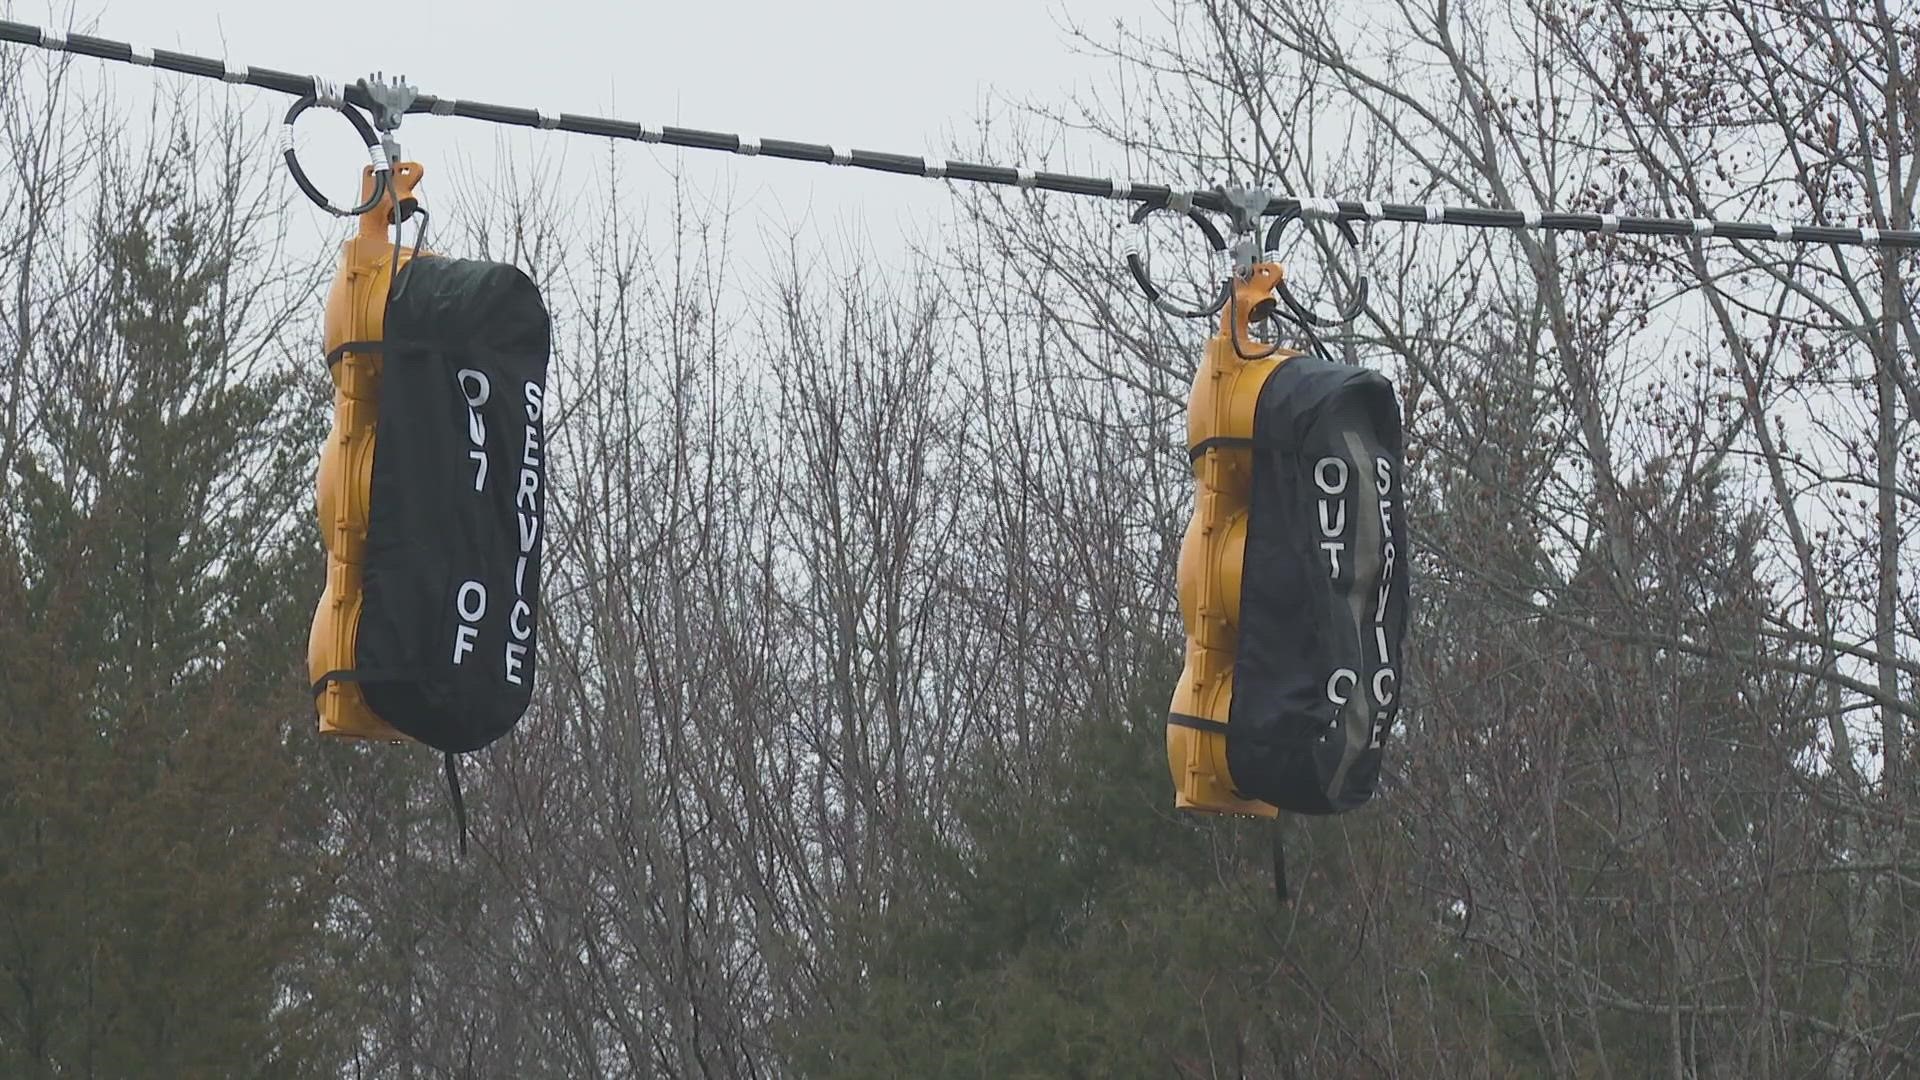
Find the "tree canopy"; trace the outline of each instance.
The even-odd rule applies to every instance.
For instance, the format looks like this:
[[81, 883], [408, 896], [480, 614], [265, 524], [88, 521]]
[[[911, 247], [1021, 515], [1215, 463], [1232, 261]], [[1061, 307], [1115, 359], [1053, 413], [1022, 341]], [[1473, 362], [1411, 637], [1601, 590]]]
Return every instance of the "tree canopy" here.
[[[303, 648], [324, 565], [313, 519], [313, 469], [330, 401], [318, 326], [331, 255], [287, 252], [288, 189], [264, 169], [260, 119], [188, 93], [162, 101], [145, 127], [79, 104], [67, 68], [0, 50], [0, 157], [17, 195], [0, 206], [0, 1075], [486, 1076], [1883, 1077], [1920, 1067], [1920, 886], [1913, 745], [1920, 597], [1912, 570], [1920, 348], [1911, 255], [1806, 245], [1374, 227], [1368, 312], [1324, 344], [1395, 379], [1405, 415], [1414, 615], [1405, 703], [1377, 800], [1348, 816], [1268, 822], [1184, 818], [1171, 808], [1162, 723], [1181, 648], [1174, 565], [1193, 496], [1182, 420], [1204, 327], [1165, 319], [1127, 281], [1111, 204], [995, 190], [957, 194], [938, 241], [904, 273], [806, 255], [743, 279], [728, 252], [730, 222], [679, 188], [644, 199], [616, 166], [581, 193], [519, 175], [435, 210], [435, 248], [526, 268], [554, 312], [541, 677], [527, 721], [468, 771], [472, 853], [461, 860], [435, 758], [422, 748], [323, 743], [314, 733]], [[1181, 0], [1158, 28], [1067, 29], [1115, 61], [1116, 83], [1027, 115], [974, 156], [1025, 161], [1070, 128], [1154, 177], [1265, 183], [1299, 193], [1676, 216], [1756, 216], [1914, 227], [1920, 25], [1885, 4], [1392, 3], [1342, 9], [1308, 0]], [[1328, 233], [1299, 229], [1280, 256], [1302, 290], [1350, 290], [1357, 271]]]

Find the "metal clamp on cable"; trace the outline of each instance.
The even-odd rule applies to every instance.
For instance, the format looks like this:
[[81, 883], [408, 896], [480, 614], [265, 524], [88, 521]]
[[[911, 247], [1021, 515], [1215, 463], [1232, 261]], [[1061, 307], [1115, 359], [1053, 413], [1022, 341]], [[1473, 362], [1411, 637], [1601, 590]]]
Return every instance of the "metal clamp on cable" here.
[[417, 88], [408, 83], [403, 74], [390, 80], [382, 72], [377, 72], [358, 81], [357, 86], [369, 102], [375, 126], [381, 134], [381, 144], [391, 164], [400, 161], [401, 148], [393, 136], [418, 96]]
[[303, 112], [320, 102], [314, 93], [299, 98], [288, 111], [283, 122], [280, 141], [284, 160], [297, 186], [316, 205], [336, 217], [356, 217], [373, 209], [386, 199], [391, 188], [390, 165], [367, 118], [358, 110], [343, 100], [335, 100], [335, 107], [347, 117], [361, 137], [368, 151], [375, 178], [373, 190], [368, 200], [356, 207], [345, 209], [334, 206], [310, 180], [299, 163], [293, 144], [294, 124]]
[[[370, 106], [374, 127], [380, 132], [380, 145], [390, 167], [399, 167], [401, 160], [401, 147], [394, 135], [418, 97], [418, 89], [406, 81], [404, 74], [390, 79], [379, 71], [357, 81], [356, 87]], [[389, 222], [396, 225], [409, 220], [420, 211], [418, 201], [410, 196], [398, 197], [389, 217]], [[540, 111], [541, 127], [557, 126], [557, 119], [549, 125], [550, 116]]]
[[1233, 266], [1236, 276], [1244, 280], [1252, 273], [1254, 264], [1260, 260], [1262, 254], [1257, 243], [1259, 220], [1272, 198], [1264, 188], [1229, 186], [1218, 190], [1226, 204], [1236, 242], [1233, 249]]
[[[1126, 254], [1126, 262], [1129, 270], [1144, 294], [1157, 308], [1175, 317], [1188, 318], [1206, 318], [1218, 312], [1229, 302], [1231, 294], [1231, 278], [1223, 272], [1218, 290], [1207, 306], [1187, 308], [1170, 301], [1151, 279], [1139, 250], [1129, 250]], [[1192, 205], [1188, 194], [1182, 213], [1201, 228], [1207, 238], [1216, 262], [1224, 267], [1227, 256], [1227, 245], [1220, 232], [1206, 216]], [[1172, 209], [1169, 203], [1180, 199], [1178, 193], [1167, 200], [1152, 200], [1141, 203], [1131, 216], [1131, 224], [1140, 225], [1155, 211]]]

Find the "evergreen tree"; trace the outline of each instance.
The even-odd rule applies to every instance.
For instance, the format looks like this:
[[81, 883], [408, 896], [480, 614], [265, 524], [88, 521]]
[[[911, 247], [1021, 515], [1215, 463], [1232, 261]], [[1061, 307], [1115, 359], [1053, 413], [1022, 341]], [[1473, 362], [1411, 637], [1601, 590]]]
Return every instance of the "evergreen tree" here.
[[315, 999], [289, 982], [301, 957], [321, 942], [324, 889], [290, 847], [293, 775], [282, 740], [298, 717], [312, 531], [304, 520], [317, 427], [293, 370], [241, 338], [263, 293], [236, 264], [235, 181], [207, 194], [194, 188], [204, 149], [184, 132], [137, 169], [106, 177], [92, 221], [69, 220], [66, 246], [91, 252], [73, 292], [43, 300], [33, 432], [14, 452], [13, 501], [0, 527], [0, 789], [0, 1075], [300, 1075], [322, 1064], [307, 1021]]

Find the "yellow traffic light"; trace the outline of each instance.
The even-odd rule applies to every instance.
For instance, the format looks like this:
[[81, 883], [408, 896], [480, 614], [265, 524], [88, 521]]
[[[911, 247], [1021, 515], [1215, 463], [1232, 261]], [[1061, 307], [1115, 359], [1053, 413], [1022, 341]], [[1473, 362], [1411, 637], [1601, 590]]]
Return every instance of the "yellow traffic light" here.
[[1188, 419], [1188, 443], [1196, 484], [1196, 506], [1180, 551], [1177, 588], [1187, 637], [1185, 666], [1172, 699], [1166, 745], [1179, 808], [1195, 811], [1273, 817], [1278, 809], [1270, 803], [1239, 797], [1228, 768], [1225, 730], [1230, 714], [1253, 466], [1253, 441], [1256, 407], [1264, 384], [1280, 365], [1299, 353], [1283, 349], [1249, 351], [1251, 316], [1273, 304], [1272, 295], [1284, 272], [1272, 263], [1256, 263], [1246, 276], [1234, 279], [1232, 301], [1222, 308], [1220, 329], [1209, 341], [1191, 392]]
[[[370, 517], [373, 456], [383, 358], [381, 347], [391, 277], [417, 253], [395, 245], [387, 230], [395, 208], [409, 202], [423, 171], [418, 163], [402, 162], [393, 166], [391, 195], [360, 216], [357, 234], [342, 244], [340, 269], [327, 296], [325, 320], [325, 350], [336, 391], [334, 422], [321, 455], [317, 480], [319, 522], [329, 561], [326, 586], [312, 624], [309, 645], [309, 677], [318, 687], [315, 700], [322, 734], [395, 741], [408, 738], [369, 710], [358, 683], [327, 676], [353, 668], [362, 603], [362, 566]], [[363, 199], [372, 199], [377, 187], [373, 168], [363, 173]]]

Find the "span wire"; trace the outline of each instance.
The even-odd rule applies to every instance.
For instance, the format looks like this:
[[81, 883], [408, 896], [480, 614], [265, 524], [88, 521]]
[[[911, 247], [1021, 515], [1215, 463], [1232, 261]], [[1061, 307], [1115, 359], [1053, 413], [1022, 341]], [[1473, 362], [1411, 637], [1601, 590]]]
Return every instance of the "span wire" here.
[[[1164, 185], [992, 165], [670, 126], [651, 126], [638, 122], [419, 94], [405, 112], [461, 117], [490, 123], [637, 141], [677, 147], [810, 162], [905, 175], [1117, 199], [1190, 205], [1218, 213], [1231, 212], [1225, 193], [1217, 189], [1185, 191]], [[1785, 223], [1724, 222], [1708, 218], [1671, 218], [1346, 200], [1286, 196], [1270, 199], [1266, 215], [1295, 211], [1310, 219], [1651, 236], [1710, 238], [1920, 249], [1920, 231]], [[312, 94], [324, 98], [328, 83], [318, 77], [243, 65], [171, 50], [149, 49], [91, 35], [62, 33], [19, 22], [0, 20], [0, 40], [302, 96]], [[345, 88], [345, 100], [368, 110], [377, 108], [363, 84]]]

